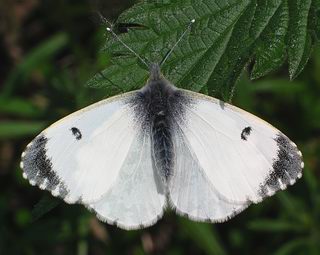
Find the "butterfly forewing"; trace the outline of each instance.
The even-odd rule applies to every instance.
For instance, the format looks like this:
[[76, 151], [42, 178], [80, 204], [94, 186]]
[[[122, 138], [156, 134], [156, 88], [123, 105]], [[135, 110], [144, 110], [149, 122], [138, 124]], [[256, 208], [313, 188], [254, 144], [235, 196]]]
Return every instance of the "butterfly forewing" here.
[[[225, 201], [237, 203], [260, 202], [263, 197], [274, 194], [278, 189], [283, 189], [289, 184], [293, 184], [297, 178], [301, 176], [301, 172], [303, 165], [300, 152], [295, 145], [286, 136], [266, 122], [240, 109], [213, 98], [188, 91], [184, 91], [185, 96], [190, 98], [185, 110], [185, 118], [177, 121], [190, 152], [198, 162], [192, 164], [199, 164], [202, 173], [213, 186], [219, 197]], [[191, 169], [186, 167], [184, 171], [186, 176]], [[176, 147], [180, 146], [176, 142]]]
[[[50, 191], [53, 195], [62, 197], [68, 203], [80, 202], [97, 211], [100, 217], [110, 222], [119, 223], [124, 228], [136, 228], [154, 222], [157, 217], [162, 214], [162, 209], [164, 202], [163, 189], [153, 176], [153, 169], [151, 163], [150, 132], [142, 131], [140, 124], [135, 117], [133, 110], [132, 102], [137, 92], [133, 92], [102, 101], [70, 115], [55, 123], [38, 135], [28, 146], [22, 157], [22, 166], [25, 178], [29, 179], [30, 183]], [[142, 195], [148, 190], [145, 197]]]

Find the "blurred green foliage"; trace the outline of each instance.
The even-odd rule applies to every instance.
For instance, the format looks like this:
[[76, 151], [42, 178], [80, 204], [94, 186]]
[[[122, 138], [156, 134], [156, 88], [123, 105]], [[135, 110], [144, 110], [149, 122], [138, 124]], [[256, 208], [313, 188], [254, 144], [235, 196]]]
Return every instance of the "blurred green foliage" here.
[[320, 250], [320, 69], [320, 47], [315, 48], [310, 61], [300, 75], [293, 81], [288, 81], [286, 67], [264, 78], [253, 82], [248, 77], [247, 72], [243, 72], [236, 87], [233, 103], [261, 117], [279, 128], [297, 143], [304, 155], [305, 167], [303, 178], [294, 185], [259, 204], [250, 206], [247, 210], [226, 223], [218, 224], [196, 223], [180, 217], [169, 211], [164, 216], [155, 226], [144, 230], [127, 232], [100, 222], [94, 216], [80, 205], [68, 205], [50, 197], [48, 193], [30, 185], [23, 179], [19, 167], [20, 155], [27, 143], [47, 125], [71, 112], [97, 100], [119, 93], [119, 88], [111, 86], [100, 89], [90, 89], [84, 86], [89, 79], [108, 64], [109, 56], [99, 50], [104, 42], [104, 27], [100, 25], [95, 11], [99, 10], [109, 17], [116, 17], [126, 6], [130, 5], [130, 1], [108, 1], [108, 3], [93, 4], [88, 1], [38, 1], [34, 0], [16, 1], [0, 1], [1, 34], [0, 61], [0, 157], [0, 254], [79, 254], [168, 254], [172, 255], [189, 254], [319, 254]]

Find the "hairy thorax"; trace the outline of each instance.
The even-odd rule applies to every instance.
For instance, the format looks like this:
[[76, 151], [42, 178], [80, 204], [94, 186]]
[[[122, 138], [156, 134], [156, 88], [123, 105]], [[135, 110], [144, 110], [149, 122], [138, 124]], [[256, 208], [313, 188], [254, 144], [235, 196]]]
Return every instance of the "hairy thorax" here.
[[177, 125], [174, 120], [178, 120], [184, 112], [182, 108], [182, 102], [184, 101], [183, 92], [171, 84], [166, 80], [160, 76], [155, 75], [137, 94], [137, 96], [134, 101], [136, 112], [142, 124], [142, 128], [147, 130], [150, 133], [152, 145], [152, 154], [155, 167], [164, 182], [166, 182], [172, 173], [174, 164], [173, 126]]

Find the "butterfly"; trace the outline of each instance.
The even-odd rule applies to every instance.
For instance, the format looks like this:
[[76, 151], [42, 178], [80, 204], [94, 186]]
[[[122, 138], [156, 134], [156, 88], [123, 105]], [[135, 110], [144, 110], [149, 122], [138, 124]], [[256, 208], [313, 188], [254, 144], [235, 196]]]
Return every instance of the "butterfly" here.
[[222, 222], [227, 220], [244, 210], [252, 203], [257, 203], [292, 184], [302, 176], [303, 161], [301, 153], [293, 142], [281, 132], [263, 120], [241, 109], [212, 97], [176, 87], [162, 75], [158, 64], [151, 64], [150, 69], [150, 77], [143, 88], [103, 100], [78, 111], [58, 121], [43, 131], [28, 145], [22, 155], [21, 166], [24, 178], [28, 179], [31, 185], [37, 185], [42, 189], [50, 191], [52, 195], [60, 197], [67, 203], [80, 203], [96, 213], [99, 219], [124, 229], [137, 229], [151, 226], [161, 218], [166, 208], [171, 208], [179, 214], [197, 221]]

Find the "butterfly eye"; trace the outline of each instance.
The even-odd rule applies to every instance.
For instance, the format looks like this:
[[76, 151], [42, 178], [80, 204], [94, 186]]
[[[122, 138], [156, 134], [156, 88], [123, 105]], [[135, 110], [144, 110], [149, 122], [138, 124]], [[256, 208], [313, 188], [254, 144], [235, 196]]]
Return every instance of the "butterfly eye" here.
[[72, 133], [78, 141], [79, 140], [82, 138], [82, 135], [79, 129], [75, 127], [73, 127], [70, 129]]
[[252, 130], [253, 129], [249, 126], [245, 128], [244, 128], [241, 133], [241, 139], [246, 141]]

